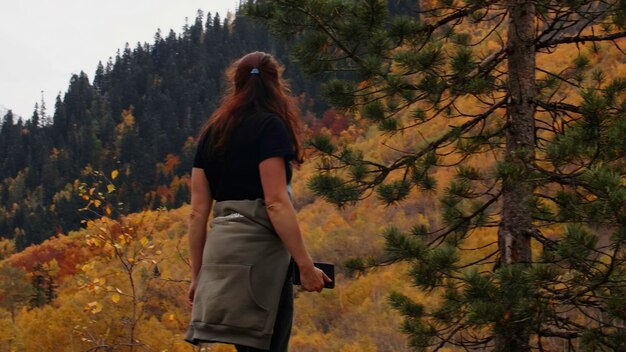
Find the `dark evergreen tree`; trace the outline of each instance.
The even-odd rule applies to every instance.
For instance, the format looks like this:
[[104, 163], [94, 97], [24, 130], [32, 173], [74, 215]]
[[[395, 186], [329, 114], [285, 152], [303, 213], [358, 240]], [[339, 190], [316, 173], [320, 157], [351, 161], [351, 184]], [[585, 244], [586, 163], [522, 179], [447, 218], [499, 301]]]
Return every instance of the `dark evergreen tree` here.
[[31, 307], [41, 307], [53, 301], [56, 297], [56, 288], [57, 286], [52, 276], [47, 268], [41, 264], [36, 264], [32, 270], [32, 277], [31, 281], [33, 288], [33, 293], [30, 302]]
[[15, 117], [10, 109], [3, 118], [2, 126], [0, 130], [0, 155], [2, 158], [0, 161], [1, 170], [8, 175], [15, 175], [19, 169], [17, 160], [21, 153], [18, 147], [19, 146], [20, 132], [19, 128], [15, 123]]
[[[406, 317], [403, 327], [413, 348], [422, 351], [457, 346], [466, 350], [527, 351], [562, 341], [571, 350], [616, 351], [624, 349], [626, 258], [623, 248], [626, 238], [626, 145], [623, 137], [626, 133], [626, 78], [612, 76], [606, 67], [590, 67], [590, 55], [599, 55], [598, 46], [626, 36], [626, 3], [622, 1], [423, 1], [418, 9], [399, 11], [402, 2], [374, 0], [329, 1], [312, 0], [248, 1], [247, 13], [270, 25], [277, 34], [296, 39], [292, 54], [306, 72], [325, 79], [324, 90], [329, 101], [338, 108], [356, 111], [356, 116], [375, 125], [391, 139], [416, 133], [410, 144], [389, 161], [380, 161], [349, 145], [334, 145], [327, 136], [314, 137], [310, 142], [324, 157], [319, 174], [309, 181], [312, 191], [341, 207], [375, 193], [385, 203], [401, 202], [416, 192], [428, 192], [441, 187], [441, 228], [417, 224], [410, 232], [391, 227], [384, 233], [388, 254], [386, 258], [352, 259], [349, 264], [354, 270], [399, 261], [410, 262], [412, 283], [440, 297], [441, 304], [430, 306], [419, 304], [399, 292], [390, 294], [390, 303]], [[586, 48], [568, 65], [552, 54], [567, 43]], [[476, 235], [497, 227], [497, 241], [482, 248], [468, 248], [467, 242], [477, 243]], [[455, 167], [456, 177], [448, 184], [438, 186], [435, 171], [441, 167]], [[436, 126], [438, 134], [421, 137], [420, 128]], [[463, 258], [481, 249], [485, 255], [469, 260]], [[556, 67], [536, 63], [539, 54]], [[476, 159], [493, 154], [492, 165]], [[543, 246], [533, 253], [531, 240]]]
[[40, 119], [40, 126], [48, 126], [52, 124], [52, 120], [47, 111], [47, 106], [45, 102], [44, 95], [44, 91], [41, 91], [41, 98], [39, 106], [39, 110], [38, 114]]
[[39, 104], [37, 103], [35, 103], [33, 113], [29, 122], [32, 127], [32, 128], [36, 128], [40, 126], [40, 113]]
[[188, 188], [183, 184], [182, 184], [177, 187], [175, 194], [172, 206], [176, 208], [177, 208], [188, 202], [190, 196], [190, 192]]
[[104, 81], [105, 79], [105, 70], [103, 65], [101, 61], [100, 61], [97, 66], [94, 78], [93, 83], [94, 88], [98, 91], [102, 91], [102, 88], [106, 85]]

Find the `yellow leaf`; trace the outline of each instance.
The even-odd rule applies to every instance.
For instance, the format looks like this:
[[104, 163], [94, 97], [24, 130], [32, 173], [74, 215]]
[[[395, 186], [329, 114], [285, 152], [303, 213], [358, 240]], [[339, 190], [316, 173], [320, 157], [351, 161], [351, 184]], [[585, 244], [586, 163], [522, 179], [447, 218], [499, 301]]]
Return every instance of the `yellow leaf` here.
[[96, 208], [100, 207], [101, 203], [101, 202], [100, 200], [96, 200], [95, 199], [94, 204]]
[[85, 311], [89, 311], [90, 313], [95, 314], [101, 311], [102, 311], [102, 307], [101, 303], [97, 301], [93, 301], [93, 302], [88, 303], [86, 307], [85, 306]]
[[89, 190], [89, 194], [92, 195], [93, 195], [93, 194], [95, 190], [95, 188], [90, 188]]
[[108, 193], [113, 193], [111, 192], [115, 191], [115, 186], [113, 184], [109, 184], [108, 183], [107, 188]]
[[128, 259], [127, 257], [127, 259], [129, 263], [133, 263], [135, 261], [134, 258], [129, 257]]
[[149, 241], [147, 237], [142, 237], [140, 241], [141, 245], [144, 246], [149, 242], [147, 241]]
[[170, 321], [174, 321], [175, 319], [175, 314], [172, 313], [168, 315], [170, 316], [168, 317]]
[[118, 170], [113, 170], [111, 173], [111, 177], [113, 180], [116, 179], [119, 173]]
[[115, 303], [117, 304], [120, 300], [120, 295], [118, 294], [114, 294], [111, 296], [111, 300]]
[[112, 212], [111, 211], [110, 206], [107, 205], [105, 209], [105, 212], [107, 216], [110, 216]]
[[96, 304], [94, 308], [93, 308], [91, 312], [93, 313], [91, 314], [95, 314], [98, 313], [103, 310], [101, 309], [103, 308], [101, 304], [99, 303], [101, 302], [96, 302]]

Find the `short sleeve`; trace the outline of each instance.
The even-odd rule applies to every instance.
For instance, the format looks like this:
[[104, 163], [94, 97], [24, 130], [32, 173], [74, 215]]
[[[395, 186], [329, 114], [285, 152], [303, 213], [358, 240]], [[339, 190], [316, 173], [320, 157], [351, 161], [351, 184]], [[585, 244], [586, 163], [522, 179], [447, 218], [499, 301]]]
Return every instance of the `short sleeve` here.
[[291, 135], [288, 130], [286, 124], [279, 118], [275, 116], [270, 116], [263, 125], [260, 135], [259, 150], [259, 162], [271, 157], [278, 156], [284, 156], [288, 160], [295, 158], [294, 145]]
[[202, 137], [197, 144], [196, 152], [193, 163], [193, 167], [200, 168], [205, 168], [206, 164], [206, 148], [205, 148], [207, 136]]

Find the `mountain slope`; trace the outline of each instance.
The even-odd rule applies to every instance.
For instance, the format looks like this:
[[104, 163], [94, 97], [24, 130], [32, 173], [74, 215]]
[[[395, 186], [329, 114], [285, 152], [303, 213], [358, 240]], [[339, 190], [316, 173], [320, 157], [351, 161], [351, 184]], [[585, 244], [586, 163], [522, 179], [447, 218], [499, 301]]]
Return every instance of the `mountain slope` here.
[[247, 52], [259, 50], [271, 52], [286, 65], [286, 76], [291, 80], [295, 93], [302, 97], [304, 110], [322, 110], [324, 105], [307, 97], [316, 96], [317, 86], [304, 78], [287, 57], [286, 43], [271, 38], [266, 29], [238, 16], [232, 23], [217, 16], [204, 18], [200, 12], [193, 24], [185, 26], [181, 34], [156, 32], [154, 43], [126, 47], [107, 63], [99, 64], [92, 81], [84, 72], [72, 77], [67, 92], [56, 100], [51, 124], [41, 125], [37, 111], [29, 121], [18, 121], [17, 117], [3, 122], [0, 131], [0, 237], [15, 239], [18, 248], [22, 249], [33, 243], [38, 243], [55, 234], [79, 228], [80, 220], [75, 211], [80, 203], [76, 188], [80, 182], [92, 179], [94, 169], [108, 172], [117, 168], [121, 173], [117, 202], [124, 202], [124, 212], [133, 212], [146, 208], [155, 209], [160, 206], [179, 207], [189, 196], [187, 181], [195, 148], [193, 139], [216, 105], [222, 91], [223, 71], [236, 58]]

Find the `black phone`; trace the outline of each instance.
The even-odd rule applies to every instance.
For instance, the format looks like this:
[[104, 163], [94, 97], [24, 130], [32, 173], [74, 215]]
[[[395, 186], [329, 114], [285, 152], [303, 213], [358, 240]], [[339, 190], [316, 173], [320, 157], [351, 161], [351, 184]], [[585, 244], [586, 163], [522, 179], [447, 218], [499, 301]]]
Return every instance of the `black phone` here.
[[[328, 288], [331, 289], [335, 287], [335, 276], [334, 265], [330, 263], [316, 262], [315, 261], [314, 266], [322, 270], [332, 281], [330, 282], [325, 282], [324, 288]], [[299, 268], [295, 262], [292, 262], [293, 268], [292, 280], [294, 285], [301, 285]]]

